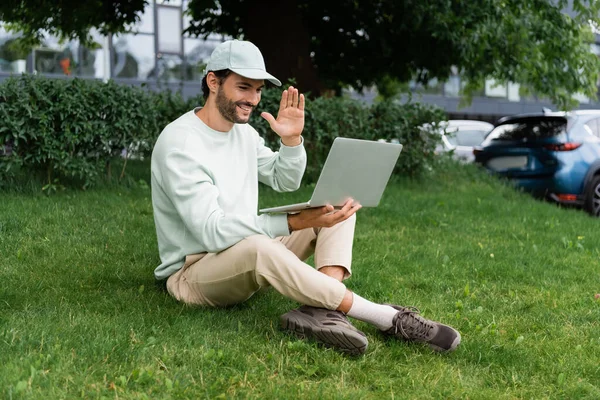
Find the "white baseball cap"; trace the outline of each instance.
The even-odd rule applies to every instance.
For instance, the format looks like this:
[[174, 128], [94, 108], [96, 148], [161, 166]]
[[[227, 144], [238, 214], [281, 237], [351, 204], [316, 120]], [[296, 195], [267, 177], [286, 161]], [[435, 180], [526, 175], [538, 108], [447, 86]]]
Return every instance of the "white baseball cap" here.
[[263, 57], [260, 51], [253, 43], [247, 41], [232, 40], [221, 43], [217, 46], [212, 53], [205, 70], [205, 75], [212, 71], [228, 69], [239, 75], [250, 79], [263, 80], [267, 80], [277, 86], [281, 86], [281, 82], [276, 78], [267, 72]]

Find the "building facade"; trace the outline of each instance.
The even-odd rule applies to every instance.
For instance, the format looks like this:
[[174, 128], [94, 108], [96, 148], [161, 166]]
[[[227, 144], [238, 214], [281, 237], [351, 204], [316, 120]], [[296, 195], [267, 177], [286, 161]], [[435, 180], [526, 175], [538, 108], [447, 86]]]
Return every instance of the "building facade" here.
[[25, 54], [12, 51], [10, 44], [15, 35], [0, 28], [0, 81], [14, 74], [30, 73], [59, 78], [76, 77], [106, 81], [110, 79], [123, 84], [142, 85], [158, 90], [165, 89], [180, 90], [186, 98], [201, 93], [201, 80], [207, 60], [215, 47], [226, 38], [219, 35], [213, 35], [206, 39], [192, 37], [181, 33], [189, 26], [190, 19], [186, 14], [188, 0], [153, 0], [147, 5], [140, 20], [128, 33], [109, 36], [102, 36], [96, 32], [92, 32], [95, 44], [92, 48], [83, 47], [77, 40], [62, 43], [55, 37], [46, 34], [42, 45]]

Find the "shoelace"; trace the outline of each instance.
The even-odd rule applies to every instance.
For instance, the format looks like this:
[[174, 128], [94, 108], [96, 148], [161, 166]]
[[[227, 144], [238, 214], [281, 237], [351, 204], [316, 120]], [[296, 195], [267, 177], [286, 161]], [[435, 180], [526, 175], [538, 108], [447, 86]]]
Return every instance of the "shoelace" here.
[[[397, 323], [395, 325], [395, 335], [399, 331], [406, 339], [423, 338], [427, 338], [430, 330], [433, 329], [433, 325], [426, 323], [426, 320], [418, 315], [420, 312], [418, 308], [414, 307], [406, 307], [404, 311], [399, 311], [401, 315], [398, 315]], [[406, 315], [406, 321], [408, 321], [411, 317], [414, 323], [409, 326], [413, 329], [406, 328], [413, 331], [412, 336], [407, 333], [404, 327], [404, 315]]]

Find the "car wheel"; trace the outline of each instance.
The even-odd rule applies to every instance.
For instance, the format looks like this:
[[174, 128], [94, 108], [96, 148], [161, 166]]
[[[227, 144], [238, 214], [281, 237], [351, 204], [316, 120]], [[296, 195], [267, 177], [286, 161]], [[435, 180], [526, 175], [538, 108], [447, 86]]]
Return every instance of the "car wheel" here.
[[586, 194], [585, 203], [585, 209], [593, 216], [600, 217], [600, 175], [596, 175], [592, 180]]

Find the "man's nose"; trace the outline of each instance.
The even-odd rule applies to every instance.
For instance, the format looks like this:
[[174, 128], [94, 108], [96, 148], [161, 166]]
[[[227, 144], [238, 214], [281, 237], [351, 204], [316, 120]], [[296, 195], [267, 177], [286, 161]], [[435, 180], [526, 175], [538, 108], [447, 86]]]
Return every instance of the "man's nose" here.
[[261, 98], [261, 94], [257, 92], [252, 92], [248, 97], [247, 101], [253, 105], [254, 106], [255, 106], [259, 103]]

